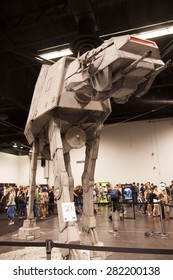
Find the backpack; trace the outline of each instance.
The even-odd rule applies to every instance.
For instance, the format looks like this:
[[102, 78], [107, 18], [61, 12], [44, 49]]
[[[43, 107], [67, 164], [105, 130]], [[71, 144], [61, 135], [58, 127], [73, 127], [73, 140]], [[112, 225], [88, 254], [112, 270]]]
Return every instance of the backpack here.
[[18, 197], [18, 202], [21, 203], [25, 203], [26, 202], [25, 199], [24, 194], [22, 192]]
[[112, 189], [110, 192], [110, 198], [111, 200], [115, 200], [115, 199], [119, 198], [119, 193], [117, 189]]

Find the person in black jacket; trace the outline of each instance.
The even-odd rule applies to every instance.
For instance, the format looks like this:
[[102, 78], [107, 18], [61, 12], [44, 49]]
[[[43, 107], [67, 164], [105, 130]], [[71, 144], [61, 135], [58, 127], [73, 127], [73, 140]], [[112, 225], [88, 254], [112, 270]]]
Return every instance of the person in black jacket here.
[[112, 210], [109, 216], [109, 218], [112, 222], [112, 220], [115, 215], [113, 214], [117, 211], [119, 213], [120, 219], [124, 219], [123, 218], [124, 209], [120, 202], [120, 199], [122, 195], [120, 191], [118, 186], [115, 187], [110, 190], [110, 198], [112, 202]]
[[54, 186], [52, 186], [52, 187], [49, 191], [48, 195], [49, 195], [48, 210], [49, 215], [54, 214]]

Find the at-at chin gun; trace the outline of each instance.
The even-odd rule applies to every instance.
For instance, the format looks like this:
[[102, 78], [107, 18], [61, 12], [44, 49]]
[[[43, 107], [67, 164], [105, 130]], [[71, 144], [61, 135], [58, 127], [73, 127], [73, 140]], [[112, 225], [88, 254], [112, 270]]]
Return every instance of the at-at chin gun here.
[[99, 47], [88, 52], [81, 56], [70, 64], [66, 76], [66, 81], [65, 85], [67, 90], [74, 91], [77, 99], [80, 102], [86, 103], [92, 100], [102, 101], [111, 96], [116, 103], [124, 103], [128, 101], [129, 97], [134, 94], [138, 97], [143, 95], [148, 92], [155, 78], [168, 64], [164, 64], [160, 57], [159, 51], [157, 46], [153, 41], [143, 40], [127, 35], [126, 36], [116, 37], [106, 41]]

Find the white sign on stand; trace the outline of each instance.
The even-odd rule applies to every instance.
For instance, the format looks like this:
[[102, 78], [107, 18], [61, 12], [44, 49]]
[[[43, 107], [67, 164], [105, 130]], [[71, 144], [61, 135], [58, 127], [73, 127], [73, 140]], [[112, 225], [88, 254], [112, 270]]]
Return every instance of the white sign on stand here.
[[64, 222], [76, 221], [77, 220], [76, 213], [75, 209], [74, 202], [69, 202], [65, 203], [62, 203], [62, 208], [63, 212]]

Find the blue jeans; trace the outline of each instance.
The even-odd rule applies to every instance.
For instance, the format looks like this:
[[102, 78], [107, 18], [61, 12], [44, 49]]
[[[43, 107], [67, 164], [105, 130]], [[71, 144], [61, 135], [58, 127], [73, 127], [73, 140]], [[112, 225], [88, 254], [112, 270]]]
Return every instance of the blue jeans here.
[[22, 217], [20, 216], [25, 216], [26, 214], [26, 204], [24, 203], [20, 203], [20, 201], [18, 205], [19, 209], [18, 207], [19, 216]]
[[10, 220], [14, 222], [14, 216], [15, 206], [11, 205], [10, 205], [7, 210], [7, 214], [10, 219]]
[[81, 212], [82, 212], [83, 208], [83, 200], [79, 198], [76, 199], [78, 211]]

